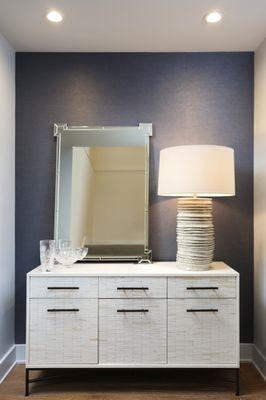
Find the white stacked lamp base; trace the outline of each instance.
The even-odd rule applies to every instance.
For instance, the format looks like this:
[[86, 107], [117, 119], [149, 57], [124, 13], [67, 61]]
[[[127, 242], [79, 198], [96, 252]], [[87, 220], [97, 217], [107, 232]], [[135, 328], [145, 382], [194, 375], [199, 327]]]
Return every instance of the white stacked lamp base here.
[[212, 199], [208, 198], [178, 198], [177, 223], [177, 266], [182, 269], [191, 270], [206, 270], [210, 269], [213, 258], [215, 245], [213, 219], [212, 218]]

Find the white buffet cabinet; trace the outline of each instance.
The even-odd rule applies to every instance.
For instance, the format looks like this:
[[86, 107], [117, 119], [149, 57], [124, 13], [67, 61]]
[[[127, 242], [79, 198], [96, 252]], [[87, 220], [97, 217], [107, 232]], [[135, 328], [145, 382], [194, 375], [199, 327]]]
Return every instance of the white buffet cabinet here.
[[27, 274], [27, 336], [26, 369], [58, 368], [149, 367], [192, 368], [239, 368], [239, 274], [222, 262], [215, 262], [209, 271], [197, 272], [179, 270], [174, 262], [156, 262], [152, 264], [76, 264], [69, 269], [58, 265], [50, 272], [43, 272], [40, 266]]

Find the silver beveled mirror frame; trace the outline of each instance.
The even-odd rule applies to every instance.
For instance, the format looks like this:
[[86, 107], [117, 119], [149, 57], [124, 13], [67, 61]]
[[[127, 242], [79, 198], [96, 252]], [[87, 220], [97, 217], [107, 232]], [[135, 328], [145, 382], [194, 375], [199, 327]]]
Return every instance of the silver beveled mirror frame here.
[[115, 133], [129, 132], [133, 134], [143, 134], [145, 138], [145, 195], [144, 218], [144, 252], [140, 255], [124, 256], [126, 255], [104, 256], [92, 256], [88, 255], [82, 262], [99, 262], [114, 261], [118, 262], [133, 261], [140, 263], [145, 262], [151, 262], [152, 258], [152, 253], [148, 246], [149, 236], [149, 139], [152, 135], [153, 128], [151, 123], [141, 123], [137, 126], [70, 126], [66, 123], [54, 123], [54, 136], [56, 139], [56, 167], [55, 190], [54, 228], [54, 239], [58, 241], [58, 220], [59, 216], [60, 174], [60, 165], [61, 145], [62, 135], [66, 135], [69, 133], [93, 132], [92, 133], [102, 132], [106, 133], [110, 132]]

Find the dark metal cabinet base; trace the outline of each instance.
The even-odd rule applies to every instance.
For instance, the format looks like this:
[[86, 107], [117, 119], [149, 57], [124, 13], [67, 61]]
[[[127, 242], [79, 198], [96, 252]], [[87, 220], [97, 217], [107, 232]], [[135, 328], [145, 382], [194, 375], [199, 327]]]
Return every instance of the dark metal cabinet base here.
[[[25, 375], [25, 396], [29, 396], [30, 393], [29, 386], [32, 383], [45, 381], [59, 378], [64, 377], [68, 374], [65, 370], [64, 372], [60, 374], [60, 372], [56, 375], [50, 375], [52, 376], [38, 378], [30, 379], [30, 371], [37, 370], [44, 370], [46, 369], [36, 368], [26, 368]], [[236, 374], [236, 378], [235, 382], [236, 388], [235, 392], [236, 396], [240, 396], [240, 370], [241, 369], [238, 368], [234, 369]], [[72, 369], [69, 373], [73, 373]]]

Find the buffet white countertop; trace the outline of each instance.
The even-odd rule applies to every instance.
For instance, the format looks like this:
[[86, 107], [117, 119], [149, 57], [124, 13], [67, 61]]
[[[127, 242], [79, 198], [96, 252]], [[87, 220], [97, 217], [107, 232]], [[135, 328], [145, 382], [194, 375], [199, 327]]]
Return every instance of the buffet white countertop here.
[[43, 271], [41, 266], [39, 266], [28, 273], [27, 275], [32, 277], [39, 276], [53, 277], [58, 276], [135, 276], [172, 276], [181, 277], [200, 276], [204, 277], [219, 276], [237, 276], [238, 272], [231, 268], [223, 262], [213, 262], [211, 269], [204, 271], [192, 271], [182, 270], [177, 267], [176, 262], [154, 262], [150, 264], [146, 263], [139, 264], [133, 263], [77, 263], [70, 267], [66, 267], [61, 265], [57, 265], [49, 272]]

